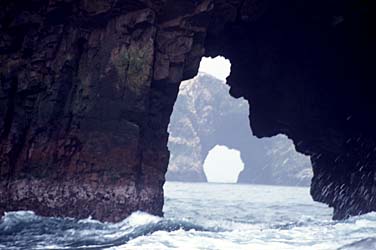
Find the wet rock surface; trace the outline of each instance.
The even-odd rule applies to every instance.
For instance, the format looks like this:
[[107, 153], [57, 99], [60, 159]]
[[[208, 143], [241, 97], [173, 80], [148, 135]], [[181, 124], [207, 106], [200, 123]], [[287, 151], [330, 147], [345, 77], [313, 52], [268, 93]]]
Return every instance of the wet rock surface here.
[[[143, 210], [155, 214], [162, 214], [164, 176], [167, 169], [169, 154], [167, 147], [169, 119], [180, 82], [196, 75], [202, 55], [223, 55], [232, 61], [232, 71], [228, 80], [231, 95], [247, 99], [251, 104], [251, 127], [257, 137], [267, 137], [280, 133], [285, 134], [294, 141], [297, 150], [311, 156], [314, 175], [311, 190], [313, 198], [334, 207], [334, 218], [341, 218], [376, 210], [375, 195], [375, 106], [373, 87], [375, 80], [373, 57], [375, 59], [375, 11], [371, 2], [344, 1], [250, 0], [180, 1], [146, 0], [114, 1], [110, 0], [88, 1], [55, 0], [27, 2], [15, 0], [0, 2], [0, 154], [1, 210], [31, 209], [40, 214], [86, 217], [90, 215], [97, 219], [115, 221], [125, 217], [133, 210]], [[109, 211], [110, 206], [120, 207], [113, 213], [97, 211], [98, 202], [103, 205], [103, 211]], [[111, 198], [108, 203], [101, 198], [107, 190]], [[97, 188], [95, 183], [100, 183], [105, 188]]]

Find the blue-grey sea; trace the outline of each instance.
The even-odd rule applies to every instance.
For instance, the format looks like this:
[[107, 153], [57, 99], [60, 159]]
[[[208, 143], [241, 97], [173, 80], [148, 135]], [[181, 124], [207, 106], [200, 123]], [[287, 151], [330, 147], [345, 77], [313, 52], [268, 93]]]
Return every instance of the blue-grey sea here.
[[141, 212], [136, 212], [119, 223], [102, 223], [91, 219], [77, 220], [69, 218], [39, 217], [30, 211], [8, 212], [0, 222], [0, 249], [152, 249], [179, 249], [186, 250], [195, 249], [210, 250], [214, 249], [257, 250], [371, 250], [376, 249], [376, 212], [342, 221], [331, 221], [331, 209], [322, 204], [313, 202], [309, 194], [309, 188], [253, 185], [194, 183], [167, 182], [165, 186], [165, 195], [164, 218], [154, 216]]

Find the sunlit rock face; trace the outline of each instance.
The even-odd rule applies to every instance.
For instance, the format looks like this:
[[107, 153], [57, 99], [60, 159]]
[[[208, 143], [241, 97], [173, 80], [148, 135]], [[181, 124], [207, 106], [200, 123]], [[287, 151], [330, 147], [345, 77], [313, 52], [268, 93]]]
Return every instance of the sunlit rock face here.
[[196, 75], [201, 57], [222, 55], [231, 60], [232, 68], [228, 82], [231, 94], [236, 97], [242, 96], [250, 102], [252, 132], [259, 137], [268, 137], [282, 133], [293, 140], [298, 151], [311, 155], [314, 175], [311, 190], [313, 198], [334, 207], [334, 218], [341, 218], [376, 210], [375, 190], [376, 132], [374, 86], [376, 76], [374, 72], [376, 17], [372, 1], [276, 0], [211, 0], [186, 1], [182, 0], [76, 1], [65, 0], [27, 1], [16, 0], [0, 2], [0, 210], [34, 209], [38, 214], [95, 218], [103, 220], [118, 221], [137, 209], [162, 215], [164, 177], [169, 160], [167, 127], [180, 82]]
[[[284, 136], [260, 139], [253, 136], [250, 132], [248, 117], [249, 110], [247, 102], [243, 99], [234, 99], [229, 94], [229, 88], [224, 81], [205, 73], [200, 73], [193, 79], [182, 82], [178, 97], [175, 103], [169, 126], [169, 140], [168, 145], [170, 152], [170, 158], [168, 171], [166, 175], [167, 180], [178, 181], [189, 181], [193, 182], [206, 181], [203, 169], [204, 162], [210, 151], [218, 144], [223, 145], [240, 151], [245, 167], [239, 178], [239, 182], [246, 183], [281, 185], [310, 185], [312, 174], [311, 166], [309, 157], [296, 153], [293, 143]], [[218, 166], [218, 172], [222, 171]], [[230, 162], [228, 168], [232, 167]]]

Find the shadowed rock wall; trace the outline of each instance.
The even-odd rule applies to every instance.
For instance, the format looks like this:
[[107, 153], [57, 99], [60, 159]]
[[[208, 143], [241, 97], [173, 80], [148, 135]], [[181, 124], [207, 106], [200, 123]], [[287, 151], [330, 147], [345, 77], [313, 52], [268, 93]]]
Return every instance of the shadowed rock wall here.
[[[298, 151], [311, 156], [314, 175], [311, 187], [311, 193], [314, 200], [323, 202], [334, 208], [334, 218], [339, 219], [376, 210], [375, 190], [376, 182], [376, 130], [374, 88], [375, 78], [372, 59], [375, 55], [375, 10], [370, 1], [246, 1], [238, 15], [238, 21], [227, 25], [221, 35], [209, 35], [206, 48], [208, 55], [223, 55], [231, 61], [232, 70], [227, 82], [231, 87], [230, 93], [236, 97], [242, 96], [250, 102], [251, 113], [250, 120], [253, 133], [259, 137], [268, 137], [281, 133], [285, 134], [294, 141]], [[257, 16], [252, 15], [257, 8], [261, 14]]]
[[231, 60], [232, 71], [227, 83], [231, 86], [230, 93], [236, 97], [242, 96], [250, 102], [252, 109], [251, 125], [255, 136], [262, 137], [283, 133], [293, 139], [298, 151], [312, 156], [314, 176], [311, 191], [313, 198], [334, 207], [334, 217], [339, 218], [376, 210], [375, 191], [375, 105], [373, 87], [375, 80], [373, 57], [375, 59], [375, 11], [370, 1], [336, 1], [260, 0], [132, 0], [126, 1], [104, 0], [37, 0], [27, 1], [16, 0], [0, 2], [0, 204], [1, 210], [31, 209], [42, 215], [60, 215], [118, 221], [138, 209], [162, 215], [164, 175], [168, 166], [167, 127], [180, 82], [195, 75], [202, 55], [222, 55]]

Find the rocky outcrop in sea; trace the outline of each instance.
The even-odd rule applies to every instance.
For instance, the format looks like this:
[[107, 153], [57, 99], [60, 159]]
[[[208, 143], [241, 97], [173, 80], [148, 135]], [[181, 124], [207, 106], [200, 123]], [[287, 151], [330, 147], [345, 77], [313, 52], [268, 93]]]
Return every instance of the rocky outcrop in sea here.
[[312, 177], [310, 158], [296, 152], [293, 143], [284, 136], [280, 135], [270, 138], [259, 139], [251, 134], [248, 117], [249, 111], [248, 102], [241, 98], [235, 99], [229, 95], [229, 86], [223, 81], [201, 71], [195, 78], [182, 82], [177, 99], [175, 103], [168, 130], [170, 135], [168, 145], [170, 152], [169, 167], [166, 176], [167, 180], [177, 181], [201, 182], [206, 180], [203, 167], [205, 159], [212, 148], [216, 145], [223, 145], [240, 151], [242, 160], [245, 164], [245, 168], [239, 177], [239, 182], [246, 183], [281, 185], [309, 185]]

